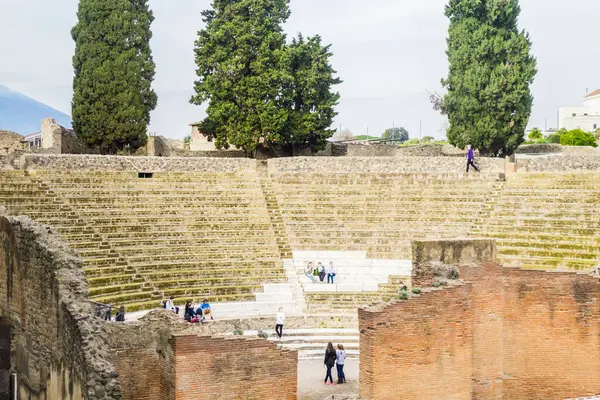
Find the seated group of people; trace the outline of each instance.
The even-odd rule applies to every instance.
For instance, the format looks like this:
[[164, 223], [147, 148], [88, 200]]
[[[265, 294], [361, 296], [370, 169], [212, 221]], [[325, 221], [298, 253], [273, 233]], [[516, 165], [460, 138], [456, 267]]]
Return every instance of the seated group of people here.
[[[191, 300], [187, 301], [185, 306], [184, 317], [185, 320], [191, 323], [198, 323], [205, 320], [209, 315], [211, 320], [215, 320], [214, 319], [210, 305], [207, 299], [204, 299], [202, 303], [199, 307], [195, 308]], [[179, 307], [176, 307], [174, 303], [174, 299], [172, 296], [164, 302], [164, 308], [170, 310], [175, 313], [179, 315]]]
[[336, 270], [332, 262], [329, 263], [329, 267], [326, 269], [320, 261], [315, 269], [313, 262], [309, 262], [305, 269], [305, 275], [314, 283], [316, 283], [316, 277], [318, 277], [321, 283], [324, 283], [325, 276], [327, 276], [327, 283], [334, 284], [334, 279], [336, 275]]

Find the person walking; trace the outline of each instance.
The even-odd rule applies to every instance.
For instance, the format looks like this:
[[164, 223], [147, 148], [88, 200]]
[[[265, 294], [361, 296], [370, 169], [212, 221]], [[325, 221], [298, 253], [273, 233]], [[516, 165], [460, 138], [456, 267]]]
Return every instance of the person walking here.
[[276, 315], [276, 325], [275, 330], [278, 337], [280, 340], [282, 337], [283, 327], [285, 323], [285, 315], [282, 308], [280, 307], [277, 314]]
[[305, 270], [305, 276], [306, 276], [314, 283], [315, 283], [314, 270], [313, 263], [311, 262], [309, 262], [306, 267]]
[[478, 172], [480, 172], [479, 168], [475, 165], [474, 160], [474, 152], [471, 145], [468, 145], [467, 162], [466, 172], [468, 173], [471, 166]]
[[333, 284], [334, 282], [334, 278], [336, 275], [336, 270], [333, 264], [333, 262], [330, 262], [329, 265], [327, 276], [327, 282]]
[[325, 378], [324, 383], [326, 386], [328, 377], [330, 381], [329, 385], [333, 385], [332, 369], [335, 364], [337, 355], [335, 350], [331, 342], [329, 342], [325, 354], [324, 363], [327, 369], [326, 377]]
[[344, 366], [346, 357], [346, 353], [342, 344], [338, 344], [338, 348], [336, 351], [336, 366], [337, 370], [338, 382], [336, 383], [341, 384], [346, 383], [346, 380], [344, 372]]

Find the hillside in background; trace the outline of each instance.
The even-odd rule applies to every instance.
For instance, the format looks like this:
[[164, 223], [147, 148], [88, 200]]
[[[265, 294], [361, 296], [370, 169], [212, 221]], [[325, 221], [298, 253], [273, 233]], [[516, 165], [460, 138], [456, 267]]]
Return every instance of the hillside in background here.
[[11, 90], [4, 86], [0, 85], [0, 130], [6, 130], [19, 133], [25, 135], [40, 131], [41, 123], [44, 118], [53, 118], [61, 125], [67, 128], [71, 128], [71, 117], [66, 114], [22, 94]]

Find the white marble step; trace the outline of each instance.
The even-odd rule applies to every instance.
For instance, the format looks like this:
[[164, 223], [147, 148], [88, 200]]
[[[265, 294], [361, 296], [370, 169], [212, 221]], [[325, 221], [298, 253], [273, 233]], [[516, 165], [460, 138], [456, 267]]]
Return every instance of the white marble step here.
[[284, 283], [280, 284], [263, 284], [263, 292], [266, 293], [285, 293], [290, 292], [292, 288], [290, 283]]
[[315, 250], [309, 251], [305, 251], [293, 250], [292, 255], [294, 259], [328, 259], [332, 261], [336, 259], [367, 259], [367, 251], [319, 251]]
[[377, 292], [379, 288], [378, 283], [350, 283], [328, 284], [313, 284], [309, 281], [303, 286], [306, 293], [317, 293], [340, 292]]
[[294, 301], [292, 291], [285, 293], [255, 293], [256, 298], [256, 302], [266, 302], [268, 303], [285, 302], [285, 303]]
[[[398, 265], [394, 266], [348, 266], [344, 267], [336, 266], [336, 276], [351, 276], [356, 275], [361, 276], [376, 275], [410, 275], [412, 271], [412, 266], [408, 265]], [[306, 264], [300, 266], [296, 266], [296, 274], [304, 276]]]

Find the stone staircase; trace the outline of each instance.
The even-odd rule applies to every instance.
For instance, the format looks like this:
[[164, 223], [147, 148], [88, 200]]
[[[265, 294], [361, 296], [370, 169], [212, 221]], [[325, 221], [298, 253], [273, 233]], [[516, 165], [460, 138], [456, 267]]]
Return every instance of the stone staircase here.
[[259, 161], [257, 167], [257, 172], [271, 222], [276, 235], [276, 240], [280, 253], [281, 259], [291, 258], [292, 253], [280, 210], [277, 201], [276, 195], [268, 176], [267, 161]]
[[[341, 343], [344, 347], [348, 358], [359, 358], [359, 343], [360, 337], [358, 329], [317, 328], [309, 329], [285, 329], [284, 325], [283, 335], [281, 339], [277, 337], [274, 330], [264, 332], [269, 335], [268, 340], [276, 343], [280, 349], [297, 350], [299, 359], [323, 359], [325, 350], [330, 341], [336, 346]], [[259, 332], [253, 330], [244, 332], [244, 337], [256, 337]], [[230, 333], [228, 336], [234, 335]]]

